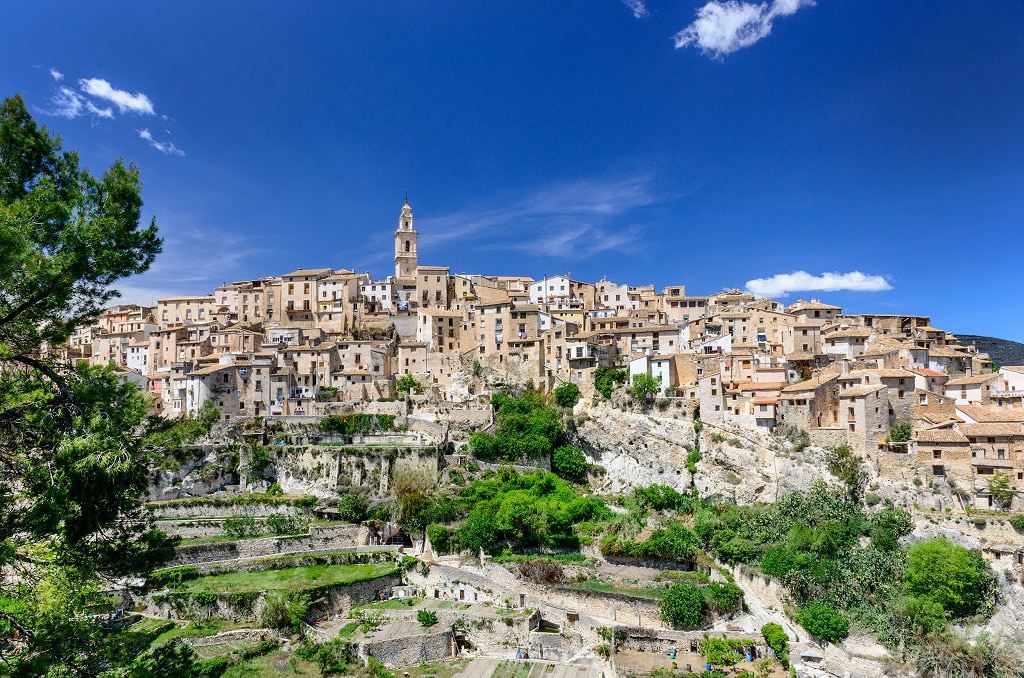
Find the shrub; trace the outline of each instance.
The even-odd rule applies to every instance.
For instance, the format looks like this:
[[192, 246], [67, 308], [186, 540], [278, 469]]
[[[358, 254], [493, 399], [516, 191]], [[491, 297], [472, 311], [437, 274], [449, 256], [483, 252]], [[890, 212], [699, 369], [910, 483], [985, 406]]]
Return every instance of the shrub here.
[[654, 397], [660, 390], [662, 380], [660, 376], [656, 377], [645, 373], [641, 373], [634, 376], [630, 390], [631, 395], [638, 400], [645, 401]]
[[337, 507], [339, 512], [339, 518], [344, 521], [351, 523], [360, 523], [365, 519], [367, 511], [367, 504], [360, 496], [352, 492], [347, 492], [339, 498]]
[[889, 440], [893, 442], [905, 442], [910, 440], [913, 433], [913, 422], [904, 420], [895, 423], [890, 429], [889, 436]]
[[436, 524], [431, 524], [427, 526], [427, 534], [434, 551], [441, 554], [452, 553], [457, 549], [456, 544], [455, 533], [450, 530], [445, 526]]
[[783, 668], [788, 668], [789, 664], [788, 642], [789, 642], [788, 636], [781, 625], [774, 623], [768, 623], [763, 626], [761, 630], [763, 637], [770, 648], [775, 652], [776, 656], [782, 664]]
[[585, 473], [587, 466], [586, 458], [583, 452], [574, 446], [564, 445], [555, 450], [552, 457], [552, 468], [556, 474], [564, 478], [571, 479], [579, 478]]
[[417, 614], [417, 621], [425, 628], [429, 628], [438, 623], [438, 617], [436, 612], [428, 610], [419, 610]]
[[839, 642], [848, 636], [849, 629], [849, 621], [839, 612], [829, 605], [824, 603], [812, 603], [804, 608], [798, 615], [798, 621], [810, 633], [816, 637], [826, 641], [834, 643]]
[[611, 646], [607, 643], [603, 643], [595, 647], [595, 653], [599, 655], [602, 659], [607, 660], [609, 659], [612, 653]]
[[237, 538], [244, 538], [258, 535], [262, 531], [260, 527], [252, 516], [232, 516], [225, 519], [223, 523], [223, 531], [226, 536]]
[[849, 493], [851, 501], [857, 501], [862, 493], [867, 482], [868, 476], [861, 458], [855, 454], [849, 445], [843, 444], [827, 450], [826, 459], [829, 471], [843, 483]]
[[301, 631], [301, 625], [305, 620], [307, 612], [306, 606], [294, 601], [289, 600], [279, 593], [273, 593], [266, 597], [265, 604], [260, 616], [260, 623], [266, 627], [278, 629], [292, 628], [297, 633]]
[[563, 582], [563, 571], [560, 564], [549, 559], [543, 558], [538, 558], [520, 562], [518, 568], [520, 575], [529, 580], [539, 584], [558, 584]]
[[904, 575], [907, 592], [913, 595], [929, 599], [937, 603], [954, 616], [966, 616], [975, 613], [983, 602], [988, 584], [985, 564], [981, 555], [941, 538], [915, 543], [909, 550], [906, 570]]
[[628, 375], [624, 370], [619, 370], [610, 366], [604, 365], [596, 368], [594, 374], [594, 382], [596, 390], [602, 394], [605, 398], [611, 398], [612, 393], [618, 385], [625, 383]]
[[574, 407], [579, 400], [580, 396], [580, 391], [577, 385], [570, 382], [566, 382], [555, 388], [554, 393], [555, 400], [560, 407]]
[[339, 389], [333, 386], [321, 386], [316, 393], [316, 399], [319, 401], [324, 401], [331, 400], [338, 395]]
[[715, 582], [710, 584], [704, 588], [705, 597], [709, 608], [716, 613], [727, 613], [735, 611], [742, 605], [744, 597], [742, 589], [736, 584], [732, 582], [724, 583]]
[[422, 384], [416, 380], [414, 376], [410, 374], [405, 374], [396, 381], [396, 390], [399, 395], [403, 397], [413, 391], [417, 391], [422, 389]]
[[282, 535], [302, 533], [307, 527], [308, 523], [306, 518], [299, 516], [293, 516], [281, 514], [272, 514], [267, 517], [266, 521], [267, 531], [272, 534]]
[[1010, 525], [1016, 529], [1024, 532], [1024, 515], [1018, 515], [1010, 518], [1009, 521]]
[[660, 484], [654, 484], [649, 486], [635, 489], [632, 496], [638, 506], [658, 511], [673, 510], [683, 513], [692, 513], [695, 506], [693, 498], [683, 494], [668, 486]]
[[701, 588], [687, 582], [679, 582], [668, 589], [661, 601], [660, 606], [662, 620], [677, 626], [686, 627], [692, 627], [699, 626], [702, 622], [707, 610], [705, 596]]

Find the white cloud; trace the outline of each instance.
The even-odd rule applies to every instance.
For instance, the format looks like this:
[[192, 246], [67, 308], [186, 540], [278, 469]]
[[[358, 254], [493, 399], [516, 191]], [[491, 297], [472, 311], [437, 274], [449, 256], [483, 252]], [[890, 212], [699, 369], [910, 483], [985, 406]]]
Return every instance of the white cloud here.
[[832, 272], [815, 276], [803, 271], [796, 272], [751, 280], [746, 283], [746, 291], [761, 297], [784, 297], [792, 292], [815, 291], [848, 291], [875, 292], [893, 289], [884, 276], [869, 275], [856, 271], [846, 273]]
[[146, 128], [138, 130], [139, 137], [148, 142], [154, 148], [165, 154], [170, 155], [185, 156], [184, 152], [169, 141], [165, 142], [156, 141], [151, 132]]
[[644, 0], [622, 0], [623, 4], [627, 6], [632, 12], [633, 16], [637, 19], [642, 19], [648, 17], [650, 14], [645, 4]]
[[697, 19], [674, 36], [676, 49], [694, 45], [712, 57], [720, 57], [751, 45], [770, 34], [774, 20], [779, 17], [792, 15], [802, 7], [814, 5], [814, 0], [774, 0], [757, 4], [732, 0], [712, 0], [697, 11]]
[[44, 112], [50, 115], [71, 119], [84, 116], [89, 116], [108, 119], [113, 118], [113, 111], [109, 108], [99, 108], [90, 101], [73, 90], [61, 85], [50, 99], [50, 110]]
[[153, 115], [155, 111], [151, 100], [144, 94], [140, 92], [132, 93], [114, 88], [106, 80], [98, 78], [79, 79], [79, 85], [82, 91], [89, 95], [109, 102], [115, 105], [122, 114], [126, 112]]
[[49, 73], [55, 81], [62, 81], [64, 78], [64, 74], [60, 72], [53, 68], [49, 68]]

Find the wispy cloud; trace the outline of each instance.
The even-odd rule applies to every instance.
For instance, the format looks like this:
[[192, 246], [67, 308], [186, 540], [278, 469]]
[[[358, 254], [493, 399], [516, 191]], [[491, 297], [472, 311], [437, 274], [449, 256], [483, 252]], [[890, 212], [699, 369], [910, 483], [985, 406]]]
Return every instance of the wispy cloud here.
[[43, 111], [47, 114], [70, 119], [86, 116], [109, 119], [113, 117], [113, 111], [109, 108], [99, 108], [89, 100], [68, 87], [60, 86], [49, 99], [50, 109]]
[[543, 188], [528, 194], [468, 207], [449, 214], [431, 218], [422, 218], [421, 248], [458, 240], [478, 250], [501, 249], [528, 252], [554, 257], [571, 255], [575, 258], [583, 258], [607, 251], [631, 251], [643, 234], [643, 228], [629, 222], [622, 224], [633, 210], [655, 203], [659, 200], [651, 191], [647, 176], [613, 181], [578, 181], [561, 183]]
[[622, 0], [623, 4], [630, 9], [633, 15], [637, 19], [642, 19], [648, 17], [650, 14], [645, 4], [644, 0]]
[[98, 78], [79, 79], [79, 84], [81, 91], [93, 97], [107, 101], [116, 106], [121, 114], [128, 112], [138, 114], [154, 115], [155, 111], [153, 104], [149, 97], [140, 92], [132, 93], [114, 88], [108, 81]]
[[782, 274], [747, 281], [746, 290], [750, 293], [763, 297], [784, 297], [793, 292], [816, 291], [848, 291], [875, 292], [891, 290], [892, 286], [884, 276], [863, 274], [860, 270], [846, 273], [832, 272], [815, 276], [804, 271], [797, 271], [792, 273]]
[[719, 58], [755, 43], [770, 34], [774, 20], [779, 17], [792, 15], [802, 7], [814, 5], [814, 0], [774, 0], [757, 4], [732, 0], [712, 0], [697, 10], [697, 19], [674, 36], [676, 49], [693, 45], [714, 58]]
[[56, 81], [62, 81], [64, 78], [64, 74], [60, 72], [53, 68], [50, 68], [49, 71], [50, 76]]
[[170, 155], [185, 156], [184, 152], [169, 141], [164, 142], [156, 141], [148, 128], [138, 130], [139, 137], [148, 142], [154, 148], [165, 154]]
[[[116, 286], [124, 302], [148, 304], [160, 298], [176, 294], [197, 294], [210, 293], [222, 283], [245, 278], [250, 260], [266, 254], [269, 249], [248, 236], [206, 226], [204, 218], [191, 214], [162, 211], [157, 216], [161, 234], [165, 239], [163, 252], [159, 255], [149, 271], [127, 279]], [[216, 251], [217, 256], [205, 256], [210, 252]]]

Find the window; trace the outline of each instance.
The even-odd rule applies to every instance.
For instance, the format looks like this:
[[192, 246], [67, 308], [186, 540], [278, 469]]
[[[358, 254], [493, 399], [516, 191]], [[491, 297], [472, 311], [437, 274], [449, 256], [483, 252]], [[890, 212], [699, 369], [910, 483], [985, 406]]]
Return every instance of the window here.
[[941, 450], [933, 450], [933, 459], [941, 459], [942, 455]]

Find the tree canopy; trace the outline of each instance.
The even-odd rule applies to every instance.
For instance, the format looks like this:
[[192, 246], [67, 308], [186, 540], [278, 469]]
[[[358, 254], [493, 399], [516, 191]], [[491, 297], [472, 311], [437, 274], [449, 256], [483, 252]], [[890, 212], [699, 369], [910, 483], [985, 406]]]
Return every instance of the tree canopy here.
[[0, 104], [0, 459], [3, 486], [0, 495], [0, 569], [0, 614], [9, 632], [17, 628], [25, 648], [7, 668], [15, 675], [46, 675], [57, 669], [64, 675], [94, 675], [110, 661], [101, 657], [100, 626], [86, 623], [75, 613], [95, 598], [97, 576], [108, 580], [147, 570], [153, 562], [170, 556], [167, 539], [154, 529], [140, 503], [147, 484], [146, 454], [138, 435], [148, 403], [135, 386], [122, 383], [111, 367], [93, 367], [68, 361], [59, 349], [75, 328], [98, 315], [117, 292], [110, 286], [124, 277], [146, 271], [162, 247], [154, 224], [141, 228], [141, 186], [137, 168], [117, 160], [99, 179], [80, 166], [77, 153], [62, 151], [60, 138], [35, 123], [19, 95]]

